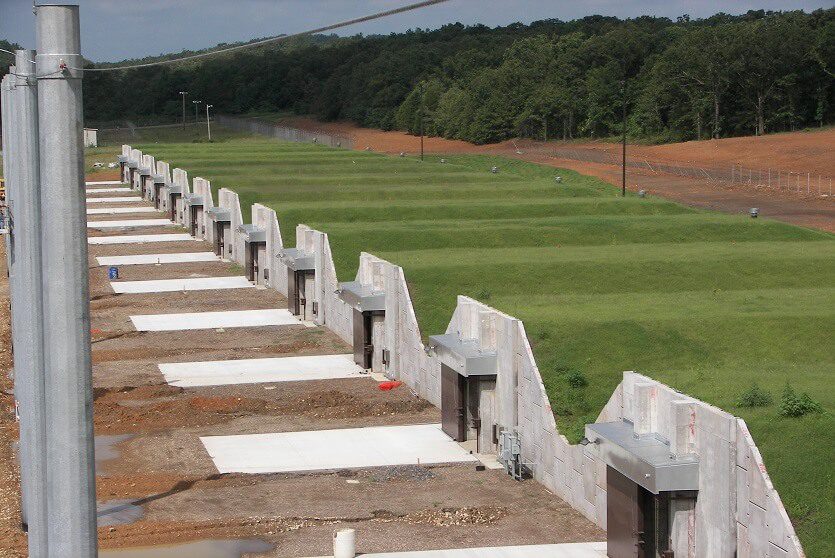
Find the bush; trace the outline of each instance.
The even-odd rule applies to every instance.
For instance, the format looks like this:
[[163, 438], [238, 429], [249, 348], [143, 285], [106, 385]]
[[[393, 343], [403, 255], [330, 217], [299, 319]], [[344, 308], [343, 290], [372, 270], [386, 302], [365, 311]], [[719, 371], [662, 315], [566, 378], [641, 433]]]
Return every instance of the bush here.
[[578, 370], [571, 370], [567, 376], [567, 380], [570, 386], [577, 389], [584, 387], [588, 385], [588, 380], [582, 372]]
[[756, 382], [751, 385], [749, 389], [742, 393], [737, 402], [738, 407], [763, 407], [771, 405], [773, 402], [773, 397], [771, 393], [760, 388]]
[[787, 383], [782, 395], [780, 410], [780, 415], [786, 417], [800, 417], [810, 413], [819, 413], [823, 410], [820, 404], [816, 402], [806, 393], [798, 396], [790, 384]]

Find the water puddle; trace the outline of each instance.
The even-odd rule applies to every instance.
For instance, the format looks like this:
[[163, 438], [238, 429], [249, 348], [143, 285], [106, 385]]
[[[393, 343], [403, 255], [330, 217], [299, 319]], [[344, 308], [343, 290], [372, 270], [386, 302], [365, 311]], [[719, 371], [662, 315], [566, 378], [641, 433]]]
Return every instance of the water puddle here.
[[97, 504], [97, 523], [98, 527], [129, 524], [137, 521], [143, 517], [143, 510], [141, 506], [134, 505], [132, 500], [112, 500], [98, 503]]
[[263, 541], [256, 539], [233, 539], [229, 540], [205, 540], [182, 544], [100, 551], [99, 558], [239, 558], [246, 553], [262, 553], [272, 550], [273, 546]]
[[117, 458], [119, 453], [115, 446], [122, 442], [132, 438], [129, 433], [124, 435], [100, 435], [94, 437], [95, 460], [97, 475], [102, 467], [104, 462]]

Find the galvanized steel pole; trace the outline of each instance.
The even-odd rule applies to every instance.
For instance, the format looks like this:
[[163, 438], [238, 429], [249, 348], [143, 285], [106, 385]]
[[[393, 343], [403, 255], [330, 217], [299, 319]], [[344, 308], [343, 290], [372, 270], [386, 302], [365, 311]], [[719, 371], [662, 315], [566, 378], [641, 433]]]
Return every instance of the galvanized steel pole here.
[[[0, 94], [2, 94], [2, 132], [5, 187], [5, 203], [8, 204], [12, 196], [12, 191], [14, 184], [14, 178], [12, 177], [15, 167], [15, 159], [13, 155], [13, 137], [12, 139], [13, 128], [11, 125], [11, 80], [13, 77], [10, 73], [2, 78], [2, 83], [0, 86]], [[5, 235], [4, 242], [6, 251], [7, 267], [7, 273], [11, 267], [11, 235]], [[9, 71], [14, 72], [15, 68], [11, 66]], [[7, 227], [11, 227], [11, 223], [6, 223]]]
[[15, 149], [15, 194], [9, 211], [14, 217], [12, 264], [10, 272], [10, 292], [12, 301], [15, 390], [19, 403], [20, 431], [21, 491], [23, 496], [25, 519], [28, 527], [29, 555], [33, 557], [47, 556], [47, 511], [46, 444], [43, 351], [40, 190], [37, 82], [35, 78], [35, 51], [19, 49], [16, 53], [16, 74], [14, 81], [11, 125], [18, 131]]
[[48, 519], [48, 548], [50, 557], [94, 558], [97, 554], [96, 511], [92, 408], [93, 404], [92, 389], [86, 209], [82, 138], [83, 120], [81, 70], [83, 63], [80, 53], [78, 5], [44, 5], [36, 7], [36, 27], [41, 176], [42, 244], [47, 445]]

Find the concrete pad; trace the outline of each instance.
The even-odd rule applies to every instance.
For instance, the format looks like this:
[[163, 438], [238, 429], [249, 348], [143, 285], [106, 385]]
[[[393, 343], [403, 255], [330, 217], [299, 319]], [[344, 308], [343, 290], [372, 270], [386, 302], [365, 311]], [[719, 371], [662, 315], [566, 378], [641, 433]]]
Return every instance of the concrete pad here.
[[96, 259], [99, 266], [147, 265], [160, 264], [185, 263], [220, 261], [220, 257], [212, 252], [194, 252], [190, 253], [148, 254], [123, 256], [97, 257]]
[[91, 221], [87, 223], [87, 227], [95, 229], [116, 228], [152, 227], [159, 226], [174, 225], [173, 221], [163, 218], [159, 218], [155, 219], [144, 219], [122, 220], [113, 220]]
[[86, 188], [86, 194], [106, 193], [125, 192], [131, 191], [131, 188], [127, 187], [115, 187], [111, 188]]
[[198, 362], [158, 364], [158, 368], [169, 384], [181, 387], [209, 386], [243, 384], [367, 377], [362, 369], [354, 363], [352, 354], [340, 354], [338, 355], [322, 355]]
[[443, 432], [440, 424], [423, 424], [417, 425], [372, 427], [330, 430], [244, 435], [200, 437], [219, 472], [266, 473], [329, 470], [401, 465], [464, 462], [477, 462], [476, 458], [469, 454]]
[[196, 239], [185, 233], [173, 233], [171, 234], [130, 235], [92, 237], [88, 238], [88, 243], [92, 245], [105, 245], [122, 244], [145, 243], [168, 242], [197, 241]]
[[147, 315], [129, 316], [135, 327], [138, 331], [176, 331], [227, 328], [299, 325], [298, 319], [285, 309], [267, 309], [263, 310], [229, 311]]
[[184, 291], [217, 290], [248, 288], [253, 288], [253, 284], [244, 276], [233, 276], [231, 277], [204, 277], [158, 280], [123, 281], [110, 283], [111, 287], [115, 293], [122, 294], [155, 293]]
[[119, 185], [124, 184], [123, 182], [119, 181], [88, 181], [84, 183], [86, 186], [101, 185]]
[[588, 543], [572, 543], [535, 545], [453, 549], [409, 552], [394, 552], [362, 554], [362, 558], [601, 558], [606, 556], [606, 542], [590, 542]]
[[99, 208], [89, 208], [85, 211], [87, 215], [121, 214], [140, 213], [148, 213], [152, 212], [157, 213], [161, 213], [163, 212], [152, 207], [138, 206], [134, 206], [132, 207], [121, 207]]
[[122, 196], [120, 197], [115, 197], [87, 198], [86, 203], [130, 203], [142, 202], [145, 201], [142, 197], [134, 196]]

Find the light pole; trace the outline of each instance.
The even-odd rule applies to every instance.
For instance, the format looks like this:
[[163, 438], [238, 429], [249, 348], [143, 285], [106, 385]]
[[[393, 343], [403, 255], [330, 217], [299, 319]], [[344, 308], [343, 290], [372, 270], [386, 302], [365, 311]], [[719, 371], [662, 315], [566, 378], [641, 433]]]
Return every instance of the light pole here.
[[425, 91], [425, 87], [422, 82], [420, 90], [421, 94], [420, 105], [420, 160], [424, 162], [424, 116], [425, 108], [424, 103]]
[[195, 114], [195, 124], [197, 124], [199, 119], [198, 114], [198, 105], [203, 102], [200, 100], [193, 100], [192, 102], [194, 106]]
[[625, 78], [621, 81], [622, 91], [622, 196], [625, 197], [626, 193], [626, 135], [627, 117], [626, 94], [626, 80]]
[[188, 92], [184, 91], [180, 91], [179, 94], [181, 95], [182, 99], [182, 126], [184, 130], [186, 126], [186, 104], [185, 100], [188, 93]]
[[208, 141], [211, 142], [211, 131], [210, 122], [209, 109], [213, 107], [213, 105], [207, 104], [206, 105], [206, 118], [208, 137]]

